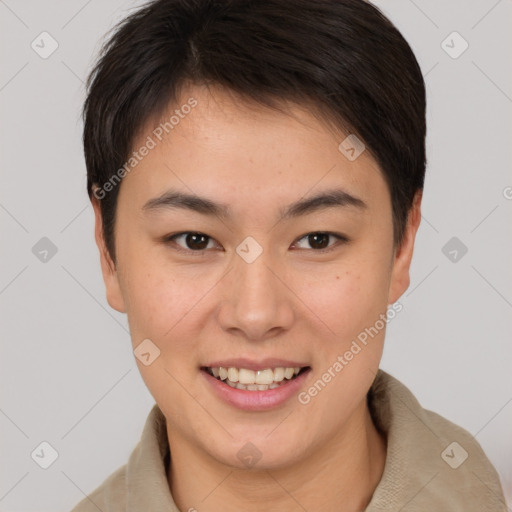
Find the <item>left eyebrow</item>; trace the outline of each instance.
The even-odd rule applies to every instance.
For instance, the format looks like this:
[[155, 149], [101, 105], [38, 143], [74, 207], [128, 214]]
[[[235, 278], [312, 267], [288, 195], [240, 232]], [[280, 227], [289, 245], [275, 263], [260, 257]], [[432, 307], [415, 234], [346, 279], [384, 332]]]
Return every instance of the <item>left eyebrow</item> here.
[[[183, 209], [193, 211], [203, 215], [216, 216], [226, 218], [230, 218], [230, 208], [226, 205], [198, 195], [185, 193], [174, 190], [170, 190], [156, 198], [151, 199], [144, 204], [143, 210], [148, 211], [154, 211], [170, 209]], [[352, 195], [342, 189], [331, 189], [319, 193], [307, 199], [303, 198], [289, 205], [284, 209], [279, 209], [279, 216], [280, 220], [287, 219], [304, 215], [317, 211], [335, 207], [348, 207], [352, 206], [362, 210], [368, 207], [363, 200]]]
[[280, 215], [280, 219], [284, 219], [301, 216], [316, 211], [334, 207], [346, 207], [353, 206], [359, 209], [363, 209], [367, 208], [366, 203], [361, 199], [350, 194], [342, 189], [332, 189], [320, 193], [307, 199], [302, 199], [288, 206]]

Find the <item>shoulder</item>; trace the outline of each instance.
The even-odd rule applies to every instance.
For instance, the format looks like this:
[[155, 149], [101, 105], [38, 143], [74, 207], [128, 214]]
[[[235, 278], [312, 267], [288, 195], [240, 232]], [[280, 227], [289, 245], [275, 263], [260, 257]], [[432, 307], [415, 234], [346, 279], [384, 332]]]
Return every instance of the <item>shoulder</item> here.
[[127, 465], [125, 464], [114, 472], [98, 487], [91, 493], [83, 498], [70, 512], [98, 512], [99, 509], [103, 512], [121, 512], [126, 510], [126, 471]]
[[433, 507], [440, 510], [468, 512], [486, 510], [499, 512], [507, 510], [497, 472], [485, 454], [477, 440], [466, 430], [438, 414], [422, 407], [409, 389], [396, 379], [380, 370], [369, 394], [369, 403], [374, 421], [387, 438], [387, 452], [384, 472], [367, 511], [402, 509], [406, 511], [422, 511]]

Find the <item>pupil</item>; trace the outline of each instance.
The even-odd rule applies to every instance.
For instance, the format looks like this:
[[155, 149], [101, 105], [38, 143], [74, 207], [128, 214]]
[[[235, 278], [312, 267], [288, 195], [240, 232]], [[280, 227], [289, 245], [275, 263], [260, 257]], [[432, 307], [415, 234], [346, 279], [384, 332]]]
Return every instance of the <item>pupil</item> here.
[[207, 246], [207, 236], [200, 234], [188, 234], [186, 238], [186, 243], [189, 248], [198, 250], [203, 249]]
[[328, 246], [328, 239], [329, 235], [324, 233], [317, 233], [309, 235], [309, 240], [308, 240], [311, 246], [311, 247], [320, 249], [324, 248]]

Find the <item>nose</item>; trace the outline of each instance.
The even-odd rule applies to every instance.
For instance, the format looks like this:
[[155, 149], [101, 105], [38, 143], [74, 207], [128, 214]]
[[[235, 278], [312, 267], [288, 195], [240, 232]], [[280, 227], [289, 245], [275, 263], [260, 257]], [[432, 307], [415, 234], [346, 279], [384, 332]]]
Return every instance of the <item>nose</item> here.
[[238, 255], [234, 255], [234, 267], [223, 281], [223, 294], [224, 299], [218, 313], [218, 318], [221, 328], [231, 334], [243, 337], [251, 341], [262, 341], [275, 336], [289, 329], [293, 323], [295, 314], [293, 303], [293, 297], [292, 286], [286, 282], [283, 268], [269, 258], [265, 251], [253, 261], [248, 262]]

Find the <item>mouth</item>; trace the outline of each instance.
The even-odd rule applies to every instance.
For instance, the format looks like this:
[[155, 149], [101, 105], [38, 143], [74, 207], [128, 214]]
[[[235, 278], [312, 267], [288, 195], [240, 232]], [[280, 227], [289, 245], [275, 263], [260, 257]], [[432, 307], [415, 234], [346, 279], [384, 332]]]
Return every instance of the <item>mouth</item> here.
[[205, 372], [219, 381], [226, 385], [240, 390], [253, 391], [265, 391], [278, 388], [295, 379], [312, 368], [310, 366], [296, 367], [278, 367], [255, 370], [251, 369], [234, 367], [219, 367], [201, 367], [201, 371]]

